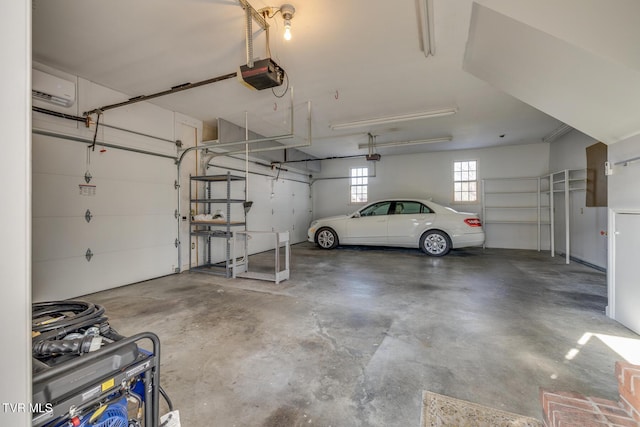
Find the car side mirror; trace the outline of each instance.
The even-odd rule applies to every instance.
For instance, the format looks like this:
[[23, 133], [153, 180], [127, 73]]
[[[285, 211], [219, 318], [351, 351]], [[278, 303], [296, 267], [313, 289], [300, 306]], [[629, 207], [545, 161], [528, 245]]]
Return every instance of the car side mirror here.
[[352, 216], [352, 218], [359, 218], [361, 217], [360, 212], [355, 212]]

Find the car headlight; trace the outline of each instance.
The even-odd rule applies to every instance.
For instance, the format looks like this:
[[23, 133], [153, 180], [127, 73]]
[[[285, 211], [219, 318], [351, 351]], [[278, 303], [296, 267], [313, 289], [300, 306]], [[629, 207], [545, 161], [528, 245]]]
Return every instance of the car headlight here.
[[316, 228], [319, 222], [316, 220], [317, 221], [312, 221], [309, 227], [309, 231], [313, 233], [314, 231], [315, 233], [315, 228]]

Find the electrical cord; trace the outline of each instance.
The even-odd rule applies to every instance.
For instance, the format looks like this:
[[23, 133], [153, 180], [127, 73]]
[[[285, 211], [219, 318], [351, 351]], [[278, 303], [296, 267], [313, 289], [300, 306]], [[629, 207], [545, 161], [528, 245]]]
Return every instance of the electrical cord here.
[[84, 328], [97, 327], [101, 333], [112, 331], [107, 322], [107, 317], [103, 315], [105, 311], [102, 306], [82, 301], [52, 301], [32, 304], [32, 355], [37, 358], [49, 357], [58, 354], [79, 354], [86, 353], [100, 349], [103, 338], [91, 335], [72, 339], [63, 340], [69, 333], [76, 332]]
[[169, 410], [169, 412], [173, 412], [173, 404], [171, 400], [164, 389], [163, 390], [162, 386], [159, 386], [159, 391], [165, 400], [168, 406]]
[[173, 416], [173, 404], [171, 400], [164, 389], [159, 385], [158, 389], [159, 389], [160, 394], [162, 395], [166, 402], [168, 406], [169, 410], [169, 415], [167, 418], [160, 426], [161, 427], [167, 426], [171, 420]]
[[272, 90], [273, 95], [277, 98], [283, 98], [286, 94], [289, 89], [289, 80], [288, 75], [284, 69], [283, 71], [284, 75], [284, 79], [286, 79], [286, 87], [283, 93], [279, 95], [275, 92], [274, 88], [271, 88]]
[[[34, 303], [32, 306], [32, 331], [41, 333], [58, 329], [65, 329], [69, 330], [87, 326], [87, 321], [90, 324], [97, 324], [106, 322], [107, 318], [104, 314], [105, 310], [102, 306], [82, 301], [51, 301], [53, 302]], [[46, 317], [50, 319], [41, 320]]]

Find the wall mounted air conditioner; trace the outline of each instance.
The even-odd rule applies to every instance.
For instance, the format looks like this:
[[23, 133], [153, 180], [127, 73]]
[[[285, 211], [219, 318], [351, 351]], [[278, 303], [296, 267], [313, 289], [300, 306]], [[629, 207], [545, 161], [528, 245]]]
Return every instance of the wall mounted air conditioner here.
[[57, 105], [65, 107], [70, 107], [75, 103], [76, 97], [76, 87], [75, 83], [63, 79], [41, 71], [34, 69], [32, 71], [32, 96], [37, 99]]

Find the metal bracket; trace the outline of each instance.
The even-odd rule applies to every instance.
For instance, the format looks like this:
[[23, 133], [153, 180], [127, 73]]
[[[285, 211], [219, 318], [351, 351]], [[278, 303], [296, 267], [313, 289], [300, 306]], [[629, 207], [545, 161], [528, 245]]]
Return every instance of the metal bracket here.
[[179, 184], [178, 180], [175, 180], [174, 183], [174, 187], [176, 190], [180, 188], [180, 184]]
[[85, 257], [86, 258], [88, 262], [92, 259], [93, 255], [94, 255], [90, 249], [90, 248], [86, 250]]
[[181, 140], [177, 140], [176, 139], [175, 144], [178, 148], [181, 148], [182, 146], [183, 145]]
[[179, 217], [179, 213], [177, 209], [174, 211], [174, 216], [177, 220]]
[[178, 248], [180, 244], [179, 240], [178, 239], [177, 237], [175, 240], [175, 244], [174, 242], [176, 248]]
[[84, 177], [87, 184], [91, 182], [92, 176], [88, 170], [85, 173]]
[[88, 208], [85, 213], [85, 219], [88, 224], [91, 220], [93, 216], [91, 213], [91, 212]]

